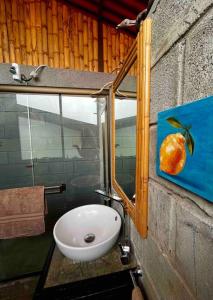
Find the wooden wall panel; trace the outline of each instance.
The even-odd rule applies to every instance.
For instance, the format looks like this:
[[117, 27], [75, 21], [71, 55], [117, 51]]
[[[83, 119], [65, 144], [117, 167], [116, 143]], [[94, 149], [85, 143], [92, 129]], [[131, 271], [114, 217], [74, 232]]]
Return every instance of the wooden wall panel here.
[[[117, 68], [119, 68], [124, 60], [129, 50], [133, 43], [134, 39], [135, 38], [131, 36], [122, 32], [116, 30], [116, 29], [109, 25], [105, 24], [103, 24], [103, 56], [104, 68], [104, 72], [110, 72], [117, 71]], [[136, 66], [132, 68], [129, 74], [132, 75], [136, 74]]]
[[[98, 61], [98, 23], [97, 19], [72, 7], [61, 0], [0, 0], [0, 63], [16, 63], [28, 65], [35, 65], [46, 64], [51, 67], [60, 68], [68, 68], [77, 70], [92, 71], [98, 71], [99, 62]], [[104, 72], [111, 72], [118, 67], [124, 59], [133, 40], [133, 37], [117, 31], [111, 26], [103, 24], [103, 58]]]

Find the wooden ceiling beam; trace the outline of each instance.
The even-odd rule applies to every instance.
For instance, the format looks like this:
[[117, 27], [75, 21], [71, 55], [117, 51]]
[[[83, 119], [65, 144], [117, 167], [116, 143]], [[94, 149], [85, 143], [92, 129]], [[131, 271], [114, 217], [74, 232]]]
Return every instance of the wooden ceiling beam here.
[[[105, 9], [102, 13], [103, 18], [106, 20], [110, 20], [114, 26], [114, 29], [116, 29], [116, 27], [124, 18], [119, 19], [119, 17], [110, 12], [106, 10]], [[136, 28], [134, 27], [128, 27], [130, 28], [126, 28], [123, 32], [125, 32], [132, 35], [136, 36], [137, 32], [136, 33]], [[105, 22], [109, 24], [109, 21]]]
[[130, 1], [118, 0], [116, 0], [116, 3], [120, 5], [129, 11], [129, 12], [132, 11], [135, 16], [136, 17], [141, 11], [147, 7], [147, 4], [143, 3], [147, 1], [140, 1], [140, 3], [135, 3], [135, 0], [131, 2], [133, 3], [131, 4], [130, 5]]
[[[136, 17], [138, 13], [147, 7], [148, 0], [147, 2], [146, 0], [140, 1], [135, 1], [135, 0], [130, 3], [130, 0], [116, 0], [116, 2], [111, 1], [107, 0], [101, 0], [102, 5], [103, 9], [105, 9], [109, 10], [109, 12], [113, 13], [118, 16], [122, 18], [132, 18]], [[68, 3], [78, 5], [82, 7], [82, 9], [87, 9], [93, 12], [94, 12], [98, 13], [99, 1], [99, 0], [90, 1], [88, 0], [66, 0]]]
[[108, 19], [110, 20], [116, 25], [118, 25], [121, 21], [122, 20], [124, 19], [122, 16], [120, 20], [120, 17], [116, 15], [112, 12], [107, 10], [103, 10], [102, 15], [106, 18], [104, 19]]
[[[76, 1], [66, 0], [66, 2], [70, 4], [71, 7], [78, 9], [85, 12], [85, 13], [89, 14], [97, 19], [99, 18], [98, 12], [94, 11], [91, 6], [91, 8], [87, 8], [81, 5], [79, 0], [75, 2]], [[120, 23], [121, 20], [117, 18], [113, 15], [110, 13], [104, 13], [102, 16], [102, 21], [107, 24], [112, 26], [115, 28], [118, 23]], [[129, 27], [131, 28], [123, 29], [122, 31], [134, 37], [136, 36], [136, 32], [133, 28]]]
[[77, 6], [82, 9], [91, 12], [89, 13], [93, 13], [97, 15], [98, 13], [99, 6], [97, 4], [90, 2], [92, 1], [82, 0], [67, 0], [67, 2], [68, 2], [73, 6], [77, 7]]
[[132, 6], [140, 8], [142, 4], [145, 8], [146, 8], [148, 4], [148, 1], [150, 0], [133, 0], [135, 1], [129, 0], [117, 0], [127, 4], [134, 5]]
[[133, 19], [135, 19], [140, 11], [136, 13], [131, 10], [126, 8], [122, 6], [116, 2], [103, 1], [103, 10], [106, 11], [107, 11], [115, 15], [122, 20], [126, 18]]
[[[114, 20], [115, 24], [116, 25], [120, 23], [123, 19], [127, 18], [131, 19], [135, 19], [137, 15], [140, 12], [138, 12], [135, 14], [130, 11], [126, 10], [128, 9], [123, 8], [119, 5], [115, 4], [108, 4], [111, 2], [101, 0], [100, 2], [102, 6], [102, 10], [105, 15], [111, 15], [110, 20]], [[99, 5], [100, 5], [98, 1], [91, 3], [91, 1], [87, 0], [73, 0], [68, 2], [72, 3], [70, 4], [73, 5], [77, 5], [83, 9], [89, 10], [90, 12], [96, 14], [98, 17], [99, 15]]]

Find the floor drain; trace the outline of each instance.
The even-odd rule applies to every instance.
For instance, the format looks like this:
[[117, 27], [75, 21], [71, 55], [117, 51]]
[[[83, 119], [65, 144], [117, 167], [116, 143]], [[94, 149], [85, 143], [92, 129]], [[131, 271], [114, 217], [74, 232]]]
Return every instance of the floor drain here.
[[93, 233], [89, 233], [85, 235], [84, 240], [86, 243], [90, 243], [94, 241], [95, 239], [95, 235]]

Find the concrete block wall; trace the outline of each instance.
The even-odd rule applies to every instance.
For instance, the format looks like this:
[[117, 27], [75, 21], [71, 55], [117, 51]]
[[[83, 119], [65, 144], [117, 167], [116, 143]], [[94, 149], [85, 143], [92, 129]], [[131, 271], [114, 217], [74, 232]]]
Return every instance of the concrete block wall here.
[[149, 192], [149, 206], [148, 237], [145, 241], [141, 239], [131, 222], [131, 238], [137, 258], [144, 272], [142, 283], [149, 299], [175, 300], [194, 299], [205, 300], [213, 298], [213, 205], [205, 200], [157, 176], [155, 171], [156, 157], [156, 145], [157, 113], [168, 108], [183, 104], [213, 94], [213, 2], [209, 0], [198, 1], [194, 0], [169, 0], [155, 0], [149, 16], [153, 19], [152, 42], [151, 98], [150, 145]]

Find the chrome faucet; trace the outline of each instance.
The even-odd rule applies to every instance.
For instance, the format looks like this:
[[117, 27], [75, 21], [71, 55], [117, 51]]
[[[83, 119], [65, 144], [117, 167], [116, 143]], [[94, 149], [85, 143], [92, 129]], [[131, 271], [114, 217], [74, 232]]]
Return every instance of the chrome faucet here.
[[125, 210], [126, 208], [121, 198], [114, 194], [108, 193], [106, 191], [100, 190], [95, 190], [96, 193], [104, 197], [105, 204], [111, 206], [111, 202], [114, 201], [118, 203], [122, 206], [123, 212], [123, 239], [122, 243], [119, 243], [119, 247], [121, 252], [121, 256], [120, 258], [123, 265], [129, 264], [131, 251], [130, 247], [130, 243], [126, 237], [126, 225], [125, 227], [126, 214]]
[[107, 193], [106, 191], [101, 190], [97, 189], [99, 190], [95, 190], [96, 193], [101, 195], [107, 198], [105, 199], [109, 201], [113, 200], [117, 202], [121, 202], [121, 205], [125, 206], [124, 205], [121, 198], [114, 194]]
[[111, 207], [111, 202], [114, 201], [118, 203], [122, 206], [123, 212], [123, 220], [125, 223], [125, 209], [126, 209], [125, 205], [122, 200], [121, 198], [114, 194], [108, 193], [106, 191], [100, 190], [95, 190], [96, 193], [104, 197], [105, 205], [107, 205]]

